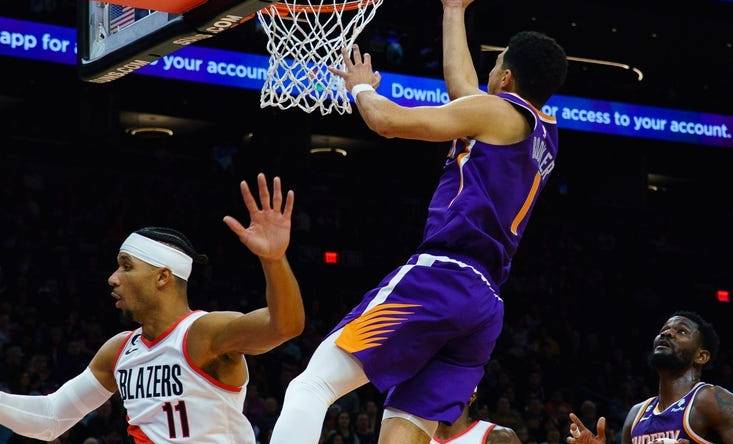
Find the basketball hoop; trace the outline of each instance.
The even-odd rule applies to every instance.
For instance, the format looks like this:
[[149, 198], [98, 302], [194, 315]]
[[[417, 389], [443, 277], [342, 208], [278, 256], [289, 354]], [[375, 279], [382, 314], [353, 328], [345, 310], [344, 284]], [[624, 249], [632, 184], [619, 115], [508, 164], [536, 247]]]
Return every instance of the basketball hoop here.
[[364, 28], [372, 19], [383, 0], [280, 0], [257, 12], [259, 21], [268, 37], [267, 49], [270, 54], [268, 73], [261, 94], [261, 107], [273, 106], [282, 109], [298, 107], [309, 113], [318, 109], [323, 116], [335, 111], [340, 114], [351, 113], [351, 106], [343, 80], [331, 74], [328, 70], [329, 65], [344, 70], [344, 60], [340, 50], [345, 47], [350, 49]]

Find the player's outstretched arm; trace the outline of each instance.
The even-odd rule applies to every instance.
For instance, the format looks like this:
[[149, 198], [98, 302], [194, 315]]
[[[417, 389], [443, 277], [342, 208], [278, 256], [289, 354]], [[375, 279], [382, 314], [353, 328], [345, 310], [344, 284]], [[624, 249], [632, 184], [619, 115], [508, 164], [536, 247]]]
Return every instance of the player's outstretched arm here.
[[478, 78], [471, 56], [467, 40], [465, 22], [465, 10], [474, 0], [442, 0], [443, 6], [443, 70], [447, 88], [451, 100], [470, 95], [485, 93], [480, 90]]
[[[403, 107], [382, 96], [373, 90], [365, 90], [357, 94], [356, 102], [360, 113], [369, 128], [381, 135], [390, 138], [396, 137], [428, 141], [449, 141], [464, 137], [475, 138], [479, 136], [482, 141], [490, 143], [505, 144], [517, 142], [526, 137], [526, 121], [514, 108], [501, 98], [491, 95], [474, 95], [453, 101], [443, 106], [427, 107]], [[372, 69], [371, 58], [367, 52], [363, 57], [355, 44], [352, 51], [353, 63], [347, 50], [343, 49], [346, 71], [342, 71], [332, 67], [328, 68], [332, 73], [344, 79], [347, 88], [352, 89], [357, 85], [369, 85], [374, 83], [376, 74]]]
[[106, 342], [100, 349], [86, 370], [80, 375], [67, 382], [54, 393], [44, 396], [28, 396], [7, 394], [0, 392], [0, 424], [23, 436], [46, 441], [54, 440], [77, 423], [86, 415], [101, 406], [117, 390], [113, 372], [115, 361], [120, 348], [127, 337], [127, 333], [121, 333]]
[[250, 225], [246, 228], [232, 216], [225, 216], [224, 221], [244, 245], [259, 258], [265, 275], [267, 307], [246, 314], [227, 312], [212, 313], [201, 318], [192, 326], [191, 336], [197, 344], [205, 344], [207, 351], [202, 355], [221, 355], [229, 353], [260, 354], [272, 349], [301, 333], [304, 327], [305, 315], [299, 286], [285, 256], [290, 239], [291, 219], [294, 202], [294, 191], [289, 191], [283, 203], [280, 178], [275, 177], [271, 196], [264, 174], [258, 174], [259, 207], [246, 182], [241, 182], [241, 193], [250, 217]]

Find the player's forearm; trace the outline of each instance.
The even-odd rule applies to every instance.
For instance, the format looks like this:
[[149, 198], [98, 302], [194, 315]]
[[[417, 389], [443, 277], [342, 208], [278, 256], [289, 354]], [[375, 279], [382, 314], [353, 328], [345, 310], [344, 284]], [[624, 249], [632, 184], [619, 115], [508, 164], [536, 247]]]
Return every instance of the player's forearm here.
[[443, 18], [443, 65], [444, 75], [450, 98], [455, 99], [466, 95], [475, 94], [479, 87], [476, 73], [468, 46], [465, 25], [465, 9], [461, 7], [445, 7]]
[[58, 422], [52, 415], [50, 404], [47, 396], [28, 396], [7, 394], [0, 392], [0, 424], [23, 436], [48, 441], [52, 440], [59, 436], [64, 430], [59, 431]]
[[458, 102], [438, 107], [421, 106], [411, 107], [401, 106], [374, 92], [363, 92], [358, 95], [357, 102], [359, 111], [369, 128], [386, 138], [399, 138], [432, 142], [450, 141], [458, 137], [468, 136], [475, 133], [470, 129], [476, 119], [475, 115], [466, 117], [466, 113], [454, 107]]
[[266, 296], [272, 332], [284, 341], [299, 335], [304, 330], [305, 317], [303, 303], [298, 283], [285, 257], [276, 261], [261, 261], [266, 281]]
[[402, 107], [375, 92], [366, 92], [359, 94], [356, 100], [359, 112], [367, 125], [371, 130], [387, 138], [404, 137], [400, 131], [405, 125], [401, 123], [401, 119], [404, 115]]
[[48, 441], [55, 439], [73, 426], [87, 414], [100, 406], [112, 395], [102, 386], [88, 368], [85, 372], [65, 384], [54, 393], [46, 396], [28, 396], [8, 394], [0, 392], [0, 424], [23, 436]]

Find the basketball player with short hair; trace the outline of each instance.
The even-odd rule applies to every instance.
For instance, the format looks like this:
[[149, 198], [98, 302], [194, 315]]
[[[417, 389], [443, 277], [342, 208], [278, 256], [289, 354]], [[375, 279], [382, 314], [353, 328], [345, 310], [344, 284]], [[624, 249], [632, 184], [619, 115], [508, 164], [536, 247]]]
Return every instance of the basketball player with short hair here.
[[435, 434], [431, 440], [431, 444], [521, 444], [521, 442], [512, 428], [499, 426], [490, 422], [472, 419], [476, 412], [472, 412], [476, 400], [477, 394], [474, 392], [468, 404], [465, 406], [461, 415], [453, 424], [444, 423], [440, 423]]
[[[649, 362], [659, 375], [659, 394], [635, 406], [629, 411], [623, 427], [621, 440], [622, 444], [709, 444], [714, 443], [733, 444], [733, 394], [721, 387], [701, 382], [701, 374], [704, 368], [713, 362], [719, 348], [719, 339], [713, 327], [695, 312], [679, 311], [667, 320], [654, 340]], [[575, 415], [571, 413], [571, 436], [566, 439], [569, 444], [605, 444], [605, 418], [600, 418], [597, 425], [597, 435], [593, 435]]]
[[298, 285], [285, 256], [289, 242], [294, 193], [289, 191], [284, 207], [279, 177], [274, 180], [272, 201], [264, 174], [258, 175], [260, 210], [245, 181], [240, 186], [251, 221], [247, 229], [229, 215], [223, 220], [250, 251], [259, 257], [265, 275], [267, 307], [249, 313], [192, 311], [188, 305], [187, 282], [194, 263], [203, 263], [208, 258], [197, 253], [184, 235], [172, 229], [148, 227], [134, 232], [124, 241], [117, 257], [118, 267], [108, 280], [117, 307], [142, 326], [138, 330], [117, 334], [102, 346], [84, 372], [48, 396], [22, 396], [0, 393], [0, 423], [21, 435], [47, 441], [53, 440], [101, 405], [118, 390], [126, 407], [129, 426], [128, 431], [136, 444], [183, 442], [226, 444], [256, 443], [252, 427], [242, 413], [248, 376], [244, 355], [264, 353], [301, 333], [304, 323], [304, 310]]
[[282, 412], [273, 432], [271, 444], [316, 444], [327, 407], [341, 396], [369, 382], [387, 394], [379, 444], [427, 444], [441, 422], [454, 423], [479, 382], [501, 330], [503, 319], [503, 302], [499, 295], [499, 286], [506, 281], [512, 261], [537, 198], [554, 166], [558, 147], [556, 120], [537, 111], [564, 82], [567, 68], [566, 54], [554, 40], [540, 33], [525, 32], [514, 35], [489, 75], [488, 93], [481, 91], [466, 41], [463, 13], [470, 0], [444, 0], [444, 48], [446, 81], [454, 101], [441, 107], [401, 107], [373, 90], [381, 78], [372, 68], [370, 57], [353, 46], [353, 62], [344, 49], [346, 71], [330, 68], [332, 73], [343, 78], [355, 97], [359, 112], [369, 127], [383, 136], [436, 141], [454, 141], [430, 207], [422, 244], [406, 264], [392, 272], [347, 315], [316, 350], [306, 370], [291, 382], [286, 393]]

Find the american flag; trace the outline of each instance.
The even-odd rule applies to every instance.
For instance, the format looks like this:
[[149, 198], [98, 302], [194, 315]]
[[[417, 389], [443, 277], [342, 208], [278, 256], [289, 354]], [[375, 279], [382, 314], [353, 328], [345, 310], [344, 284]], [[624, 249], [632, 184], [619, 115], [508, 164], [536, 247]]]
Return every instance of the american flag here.
[[116, 30], [124, 27], [134, 22], [135, 20], [135, 10], [133, 7], [116, 5], [109, 5], [109, 30]]

